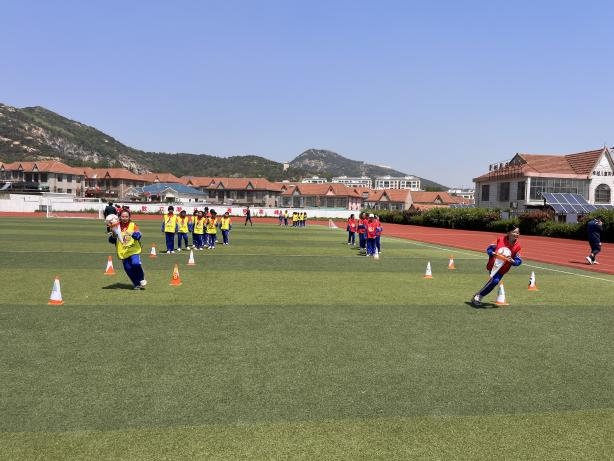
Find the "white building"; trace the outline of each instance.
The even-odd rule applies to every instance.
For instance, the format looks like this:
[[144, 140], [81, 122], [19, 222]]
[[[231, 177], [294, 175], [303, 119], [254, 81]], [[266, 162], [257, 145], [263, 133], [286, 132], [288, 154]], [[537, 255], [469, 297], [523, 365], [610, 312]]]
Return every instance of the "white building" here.
[[420, 178], [413, 176], [397, 177], [393, 177], [387, 176], [376, 177], [374, 183], [374, 189], [408, 189], [414, 191], [421, 191], [421, 182]]
[[450, 195], [454, 196], [461, 197], [470, 201], [473, 202], [475, 198], [475, 189], [469, 188], [454, 188], [447, 191]]
[[327, 182], [326, 178], [321, 178], [318, 176], [313, 176], [310, 178], [303, 178], [300, 183], [311, 184], [323, 184]]
[[597, 150], [565, 155], [555, 155], [517, 154], [509, 161], [490, 164], [488, 172], [474, 179], [475, 185], [475, 203], [477, 207], [483, 207], [518, 210], [545, 205], [542, 193], [566, 193], [579, 194], [592, 204], [613, 205], [612, 190], [614, 186], [614, 167], [611, 150], [605, 147]]
[[371, 178], [365, 176], [359, 177], [354, 177], [341, 176], [337, 177], [333, 177], [331, 181], [333, 183], [337, 183], [344, 184], [349, 187], [362, 188], [371, 188], [372, 184]]

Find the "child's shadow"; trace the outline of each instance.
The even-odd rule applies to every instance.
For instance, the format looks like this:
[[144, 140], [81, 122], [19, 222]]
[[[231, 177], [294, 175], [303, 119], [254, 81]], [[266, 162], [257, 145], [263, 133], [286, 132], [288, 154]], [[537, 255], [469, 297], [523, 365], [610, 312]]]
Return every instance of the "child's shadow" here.
[[493, 303], [484, 303], [483, 302], [481, 306], [475, 306], [469, 301], [465, 302], [465, 304], [472, 308], [477, 310], [484, 309], [497, 309], [500, 307]]
[[118, 283], [120, 282], [102, 287], [102, 289], [128, 289], [132, 290], [134, 288], [133, 285], [126, 283]]

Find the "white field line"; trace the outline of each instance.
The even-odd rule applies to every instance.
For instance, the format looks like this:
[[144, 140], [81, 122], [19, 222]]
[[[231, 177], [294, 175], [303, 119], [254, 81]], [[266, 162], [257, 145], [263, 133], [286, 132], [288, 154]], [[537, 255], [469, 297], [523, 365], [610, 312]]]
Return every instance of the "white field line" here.
[[[614, 283], [614, 279], [609, 279], [586, 274], [551, 268], [540, 266], [534, 264], [530, 264], [523, 262], [523, 266], [567, 275], [571, 275], [581, 277], [607, 282]], [[451, 248], [447, 247], [442, 247], [421, 242], [408, 241], [408, 243], [418, 246], [422, 246], [436, 249], [449, 252]], [[455, 252], [466, 255], [473, 255], [480, 252], [467, 250], [459, 249], [458, 250], [454, 249]], [[467, 258], [470, 259], [478, 259], [476, 258]], [[398, 240], [404, 240], [403, 238]]]

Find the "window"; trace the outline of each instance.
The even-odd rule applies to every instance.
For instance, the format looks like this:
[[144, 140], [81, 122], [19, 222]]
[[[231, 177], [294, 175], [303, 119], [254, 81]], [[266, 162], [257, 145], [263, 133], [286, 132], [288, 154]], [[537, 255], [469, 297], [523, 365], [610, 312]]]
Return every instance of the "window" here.
[[498, 184], [498, 201], [502, 202], [506, 202], [509, 201], [510, 183], [508, 182], [503, 182]]
[[67, 181], [69, 182], [73, 182], [73, 176], [72, 174], [68, 174], [67, 177]]
[[542, 192], [557, 193], [568, 193], [579, 194], [588, 200], [588, 181], [583, 180], [556, 178], [531, 178], [529, 197], [532, 200], [542, 200]]
[[517, 183], [517, 187], [516, 200], [524, 200], [526, 196], [526, 181], [521, 181]]
[[48, 177], [47, 173], [41, 173], [40, 176], [40, 181], [42, 182], [46, 182], [48, 181]]
[[609, 186], [605, 184], [600, 184], [595, 190], [595, 203], [608, 203], [608, 205], [611, 201], [611, 191]]
[[489, 196], [490, 194], [490, 185], [486, 184], [484, 185], [482, 185], [481, 192], [481, 201], [488, 201], [490, 200]]
[[66, 192], [70, 194], [72, 194], [73, 190], [71, 189], [67, 189]]
[[56, 176], [56, 180], [59, 182], [63, 181], [63, 174], [57, 174]]

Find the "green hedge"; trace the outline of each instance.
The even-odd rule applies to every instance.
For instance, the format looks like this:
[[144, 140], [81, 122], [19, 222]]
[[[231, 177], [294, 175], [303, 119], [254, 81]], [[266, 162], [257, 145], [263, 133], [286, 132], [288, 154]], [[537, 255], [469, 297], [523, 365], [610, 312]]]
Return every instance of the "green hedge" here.
[[[399, 224], [407, 224], [424, 226], [501, 232], [505, 232], [508, 226], [512, 224], [519, 226], [521, 235], [539, 235], [562, 238], [587, 239], [587, 222], [594, 217], [600, 217], [603, 221], [604, 232], [601, 239], [605, 242], [614, 242], [614, 210], [599, 210], [585, 216], [577, 223], [558, 223], [554, 221], [554, 212], [545, 210], [532, 210], [513, 218], [504, 220], [500, 219], [500, 210], [480, 208], [436, 208], [423, 212], [413, 209], [402, 211], [377, 211], [381, 221]], [[374, 210], [364, 210], [369, 213]]]

